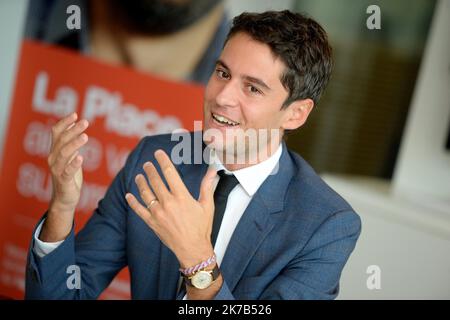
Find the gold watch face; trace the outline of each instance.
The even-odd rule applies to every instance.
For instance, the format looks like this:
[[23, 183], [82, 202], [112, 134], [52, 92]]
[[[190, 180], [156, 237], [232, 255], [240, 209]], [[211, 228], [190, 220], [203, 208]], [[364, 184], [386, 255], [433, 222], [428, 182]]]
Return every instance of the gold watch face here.
[[211, 272], [205, 271], [200, 271], [194, 275], [191, 279], [191, 282], [193, 286], [199, 289], [204, 289], [209, 287], [213, 281]]

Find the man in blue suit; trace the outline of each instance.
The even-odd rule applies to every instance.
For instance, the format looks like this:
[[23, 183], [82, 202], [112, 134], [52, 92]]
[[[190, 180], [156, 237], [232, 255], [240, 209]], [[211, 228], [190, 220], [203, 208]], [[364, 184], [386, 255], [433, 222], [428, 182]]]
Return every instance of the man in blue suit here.
[[[283, 11], [257, 14], [245, 13], [235, 18], [221, 55], [205, 90], [203, 132], [145, 137], [131, 154], [85, 227], [75, 236], [73, 230], [73, 215], [80, 196], [82, 158], [77, 152], [87, 141], [86, 129], [89, 123], [73, 114], [56, 123], [52, 132], [53, 143], [48, 160], [53, 179], [54, 192], [48, 211], [34, 231], [27, 264], [26, 297], [32, 299], [96, 299], [121, 269], [128, 265], [130, 271], [132, 298], [139, 299], [330, 299], [337, 297], [341, 272], [357, 241], [361, 228], [360, 219], [348, 203], [329, 187], [300, 156], [288, 150], [282, 139], [283, 135], [302, 126], [325, 88], [331, 73], [331, 51], [325, 31], [313, 20], [300, 14]], [[81, 277], [77, 288], [69, 288], [67, 269], [75, 265]], [[204, 141], [202, 148], [196, 148], [198, 137]], [[241, 141], [234, 138], [243, 133]]]

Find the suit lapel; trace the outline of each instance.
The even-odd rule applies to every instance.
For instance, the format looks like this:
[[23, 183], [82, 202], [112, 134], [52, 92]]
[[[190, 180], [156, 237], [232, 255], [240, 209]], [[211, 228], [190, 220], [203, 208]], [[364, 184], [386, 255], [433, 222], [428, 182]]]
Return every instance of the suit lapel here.
[[282, 211], [284, 207], [284, 201], [289, 183], [294, 173], [294, 167], [287, 150], [286, 146], [283, 142], [283, 151], [275, 174], [270, 175], [261, 186], [253, 197], [249, 205], [242, 216], [230, 240], [224, 257], [220, 266], [225, 281], [232, 292], [237, 283], [240, 279], [247, 266], [262, 242], [274, 227], [274, 223], [270, 215]]
[[235, 230], [229, 243], [220, 267], [221, 271], [226, 282], [232, 292], [239, 279], [261, 243], [267, 235], [272, 230], [273, 225], [269, 219], [268, 211], [261, 200], [259, 194], [255, 195], [244, 213]]

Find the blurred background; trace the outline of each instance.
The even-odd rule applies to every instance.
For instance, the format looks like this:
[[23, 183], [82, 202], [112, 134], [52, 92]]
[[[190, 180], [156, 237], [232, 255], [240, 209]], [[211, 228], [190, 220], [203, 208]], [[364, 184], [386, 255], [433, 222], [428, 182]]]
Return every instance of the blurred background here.
[[[450, 0], [444, 0], [378, 0], [276, 0], [212, 0], [134, 1], [104, 0], [93, 1], [39, 0], [0, 0], [0, 144], [3, 164], [9, 155], [4, 148], [7, 142], [13, 93], [21, 83], [15, 83], [22, 41], [26, 39], [61, 47], [87, 58], [115, 67], [122, 67], [177, 83], [191, 83], [201, 87], [205, 85], [214, 67], [214, 63], [220, 52], [232, 18], [244, 11], [291, 10], [306, 13], [318, 21], [328, 33], [334, 50], [335, 68], [329, 85], [305, 126], [287, 138], [288, 146], [303, 156], [337, 192], [348, 201], [362, 217], [363, 229], [359, 242], [342, 275], [339, 299], [450, 299], [450, 36]], [[15, 286], [20, 292], [24, 284], [7, 276], [8, 263], [3, 255], [0, 261], [0, 295], [8, 295], [8, 287]], [[72, 5], [79, 7], [82, 16], [80, 28], [68, 29], [66, 8]], [[379, 9], [379, 28], [370, 28], [367, 21], [378, 12], [367, 9], [373, 4]], [[12, 249], [1, 243], [3, 251]], [[2, 239], [7, 244], [15, 241], [10, 239]], [[115, 288], [127, 287], [120, 282]], [[17, 254], [23, 257], [25, 247]], [[6, 182], [14, 189], [14, 181]], [[0, 212], [0, 217], [11, 212]], [[184, 114], [192, 111], [180, 110]]]

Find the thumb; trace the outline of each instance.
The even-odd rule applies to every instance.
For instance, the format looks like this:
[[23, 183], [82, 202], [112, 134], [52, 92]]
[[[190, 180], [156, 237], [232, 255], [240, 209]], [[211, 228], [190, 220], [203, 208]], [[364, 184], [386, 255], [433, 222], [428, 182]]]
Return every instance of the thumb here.
[[208, 170], [202, 180], [200, 188], [199, 203], [204, 207], [206, 207], [214, 204], [214, 193], [213, 186], [214, 178], [216, 177], [217, 173], [215, 168], [211, 166], [208, 169]]

